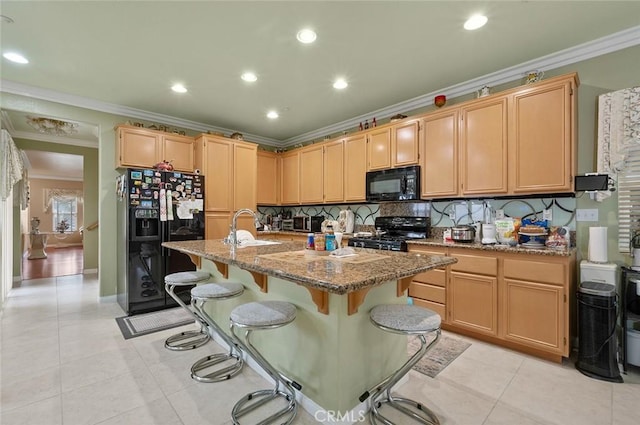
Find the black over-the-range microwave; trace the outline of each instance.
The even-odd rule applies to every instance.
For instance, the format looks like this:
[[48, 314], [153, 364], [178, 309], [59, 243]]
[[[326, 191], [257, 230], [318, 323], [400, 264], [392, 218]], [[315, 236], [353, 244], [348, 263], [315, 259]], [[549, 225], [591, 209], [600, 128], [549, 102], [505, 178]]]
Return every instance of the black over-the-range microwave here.
[[366, 200], [370, 202], [418, 200], [420, 197], [420, 166], [408, 166], [410, 167], [397, 168], [366, 172]]

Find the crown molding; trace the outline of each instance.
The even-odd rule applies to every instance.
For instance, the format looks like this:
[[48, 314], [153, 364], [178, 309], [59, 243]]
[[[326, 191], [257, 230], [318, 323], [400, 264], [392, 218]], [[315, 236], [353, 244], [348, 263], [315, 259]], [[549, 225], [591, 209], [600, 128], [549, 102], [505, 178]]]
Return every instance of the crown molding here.
[[14, 130], [11, 134], [13, 138], [18, 138], [38, 141], [59, 144], [71, 145], [74, 146], [99, 149], [99, 142], [95, 141], [76, 139], [68, 137], [43, 134], [35, 132], [17, 131]]
[[[12, 81], [1, 79], [0, 84], [0, 91], [3, 92], [67, 105], [125, 117], [161, 123], [198, 132], [205, 133], [209, 131], [214, 132], [232, 133], [236, 130], [219, 127], [166, 115], [96, 100], [84, 97], [43, 88], [35, 87]], [[259, 143], [278, 147], [282, 145], [282, 141], [253, 134], [244, 133], [245, 139]]]
[[532, 69], [549, 70], [575, 63], [640, 44], [640, 25], [625, 30], [532, 60], [492, 73], [429, 93], [383, 108], [328, 126], [283, 140], [286, 146], [324, 137], [325, 135], [337, 133], [357, 127], [359, 123], [374, 116], [380, 119], [388, 118], [396, 114], [429, 106], [433, 104], [433, 98], [439, 94], [445, 94], [449, 99], [477, 92], [478, 87], [487, 86], [494, 86], [510, 82], [524, 77], [527, 71]]
[[[435, 91], [346, 120], [283, 140], [278, 140], [253, 134], [244, 134], [247, 140], [275, 147], [286, 147], [324, 137], [328, 134], [338, 133], [356, 127], [358, 123], [373, 116], [383, 119], [405, 111], [418, 109], [432, 105], [434, 96], [438, 94], [446, 94], [450, 99], [475, 92], [477, 88], [485, 85], [492, 86], [503, 84], [522, 78], [526, 72], [532, 69], [548, 70], [575, 63], [640, 44], [640, 25], [619, 32], [566, 49], [489, 74]], [[229, 133], [233, 130], [119, 105], [47, 89], [30, 86], [2, 79], [0, 83], [0, 91], [13, 94], [34, 98], [126, 117], [162, 123], [203, 133], [207, 131]], [[28, 138], [34, 138], [30, 132]]]
[[77, 181], [82, 182], [84, 181], [84, 177], [75, 177], [63, 176], [59, 176], [48, 174], [43, 174], [45, 175], [29, 172], [28, 177], [30, 180], [33, 179], [51, 180], [70, 181]]

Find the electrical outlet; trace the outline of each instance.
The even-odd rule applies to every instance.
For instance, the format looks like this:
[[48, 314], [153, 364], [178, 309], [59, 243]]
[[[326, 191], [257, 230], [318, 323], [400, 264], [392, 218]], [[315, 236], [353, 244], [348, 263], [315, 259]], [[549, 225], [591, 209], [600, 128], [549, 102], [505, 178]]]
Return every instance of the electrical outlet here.
[[580, 222], [589, 221], [598, 221], [598, 209], [576, 209], [576, 221], [582, 221]]
[[497, 209], [496, 211], [495, 218], [498, 219], [504, 219], [505, 215], [504, 214], [504, 210], [502, 209]]
[[552, 210], [550, 209], [545, 209], [543, 212], [543, 220], [552, 221], [553, 219]]
[[455, 210], [453, 210], [449, 212], [449, 216], [450, 220], [453, 220], [451, 221], [455, 222], [456, 218]]

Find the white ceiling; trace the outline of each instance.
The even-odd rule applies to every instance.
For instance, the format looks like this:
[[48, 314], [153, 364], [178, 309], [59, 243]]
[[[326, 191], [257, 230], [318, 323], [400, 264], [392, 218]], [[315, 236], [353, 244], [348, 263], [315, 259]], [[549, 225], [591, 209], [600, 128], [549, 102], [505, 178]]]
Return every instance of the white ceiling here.
[[[431, 99], [438, 93], [451, 95], [502, 82], [500, 78], [516, 79], [529, 67], [547, 63], [540, 59], [630, 28], [636, 39], [626, 45], [640, 44], [640, 1], [489, 1], [475, 2], [453, 1], [297, 1], [293, 2], [205, 1], [44, 1], [2, 1], [0, 13], [13, 19], [14, 23], [1, 23], [1, 49], [19, 51], [30, 59], [29, 65], [13, 64], [2, 58], [2, 91], [18, 93], [39, 91], [100, 110], [119, 108], [125, 115], [200, 131], [207, 129], [243, 132], [246, 139], [283, 147], [349, 128], [376, 114], [378, 121]], [[483, 12], [490, 20], [485, 27], [472, 33], [461, 28], [465, 19], [475, 12]], [[318, 31], [318, 40], [310, 46], [297, 43], [295, 33], [305, 25]], [[350, 87], [340, 92], [331, 87], [332, 80], [340, 75], [347, 79]], [[239, 79], [240, 73], [249, 70], [256, 72], [260, 80], [250, 85]], [[179, 96], [168, 89], [175, 82], [183, 82], [190, 92]], [[280, 119], [273, 121], [264, 116], [272, 108], [280, 111]]]
[[62, 180], [68, 180], [83, 181], [83, 156], [70, 154], [31, 150], [25, 150], [30, 165], [28, 173], [30, 178], [38, 178]]

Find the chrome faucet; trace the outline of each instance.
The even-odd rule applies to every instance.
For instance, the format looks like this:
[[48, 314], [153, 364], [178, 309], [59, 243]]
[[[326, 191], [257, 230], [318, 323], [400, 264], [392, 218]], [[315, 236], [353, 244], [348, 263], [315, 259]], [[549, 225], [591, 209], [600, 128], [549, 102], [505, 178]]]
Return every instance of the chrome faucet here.
[[256, 228], [262, 226], [256, 213], [250, 209], [244, 208], [237, 211], [234, 215], [232, 219], [232, 223], [230, 227], [230, 232], [228, 236], [224, 239], [224, 243], [230, 244], [234, 246], [238, 245], [237, 238], [237, 220], [240, 215], [245, 214], [249, 214], [253, 216], [254, 220], [254, 224]]

